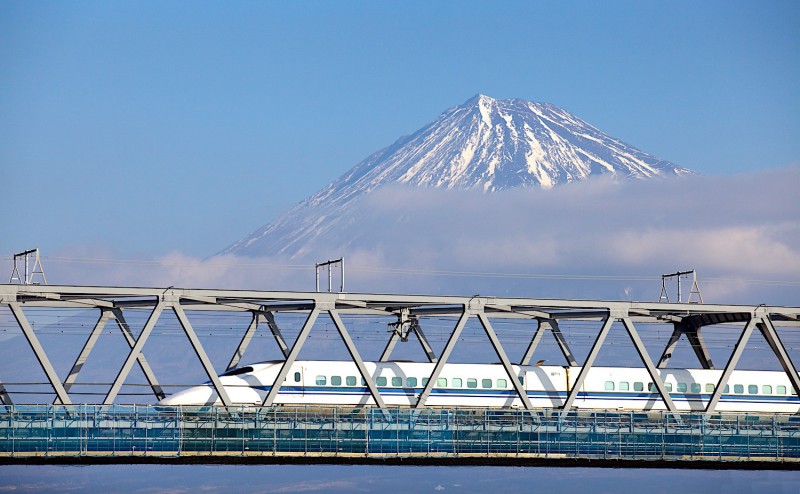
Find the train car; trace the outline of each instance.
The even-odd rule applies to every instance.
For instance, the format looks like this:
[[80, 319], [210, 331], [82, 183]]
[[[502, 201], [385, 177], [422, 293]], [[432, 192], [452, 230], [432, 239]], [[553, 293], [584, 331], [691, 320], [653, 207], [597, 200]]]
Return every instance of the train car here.
[[[354, 362], [332, 361], [295, 361], [275, 399], [275, 405], [310, 405], [375, 406], [374, 401]], [[428, 407], [520, 408], [524, 406], [502, 365], [496, 364], [465, 364], [447, 363], [443, 368], [426, 402]], [[645, 368], [592, 367], [589, 372], [573, 404], [573, 408], [607, 410], [619, 409], [645, 411], [667, 409]], [[734, 371], [715, 409], [720, 412], [752, 412], [799, 413], [800, 401], [785, 373], [770, 371]], [[413, 407], [433, 370], [433, 363], [395, 362], [365, 362], [366, 369], [375, 382], [386, 406]], [[514, 366], [512, 370], [535, 408], [557, 408], [562, 406], [577, 380], [582, 367], [542, 366]], [[659, 369], [659, 374], [677, 410], [704, 411], [722, 374], [722, 370], [686, 369]], [[220, 376], [220, 380], [234, 405], [261, 405], [282, 366], [282, 360], [254, 364], [234, 369]], [[177, 392], [157, 403], [164, 406], [222, 404], [212, 384], [207, 383]]]

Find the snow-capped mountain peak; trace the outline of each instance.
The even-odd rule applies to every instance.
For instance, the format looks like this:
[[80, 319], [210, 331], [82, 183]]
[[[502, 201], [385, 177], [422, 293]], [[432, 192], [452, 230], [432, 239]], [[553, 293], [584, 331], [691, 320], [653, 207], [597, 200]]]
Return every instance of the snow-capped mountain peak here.
[[[498, 100], [482, 94], [477, 94], [463, 104], [446, 110], [435, 121], [412, 134], [401, 138], [390, 146], [371, 155], [342, 176], [277, 220], [231, 246], [223, 252], [248, 255], [283, 254], [294, 256], [306, 241], [335, 226], [335, 218], [356, 199], [381, 186], [392, 184], [448, 189], [476, 189], [490, 192], [519, 187], [548, 189], [561, 184], [583, 180], [600, 175], [638, 179], [692, 173], [686, 169], [643, 152], [603, 133], [574, 115], [554, 105], [517, 99]], [[320, 216], [325, 210], [328, 220]]]

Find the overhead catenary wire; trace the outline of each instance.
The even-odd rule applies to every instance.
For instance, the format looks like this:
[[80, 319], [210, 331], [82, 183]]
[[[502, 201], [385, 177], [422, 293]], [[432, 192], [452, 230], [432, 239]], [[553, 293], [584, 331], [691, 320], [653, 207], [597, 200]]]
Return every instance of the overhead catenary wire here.
[[[400, 268], [388, 266], [366, 266], [351, 262], [348, 266], [348, 271], [379, 273], [405, 275], [488, 278], [503, 279], [528, 279], [578, 281], [605, 281], [636, 282], [661, 281], [660, 275], [613, 275], [569, 273], [519, 273], [488, 271], [474, 271], [416, 268]], [[41, 256], [41, 258], [49, 262], [73, 263], [78, 264], [161, 266], [213, 269], [266, 269], [312, 271], [315, 267], [311, 264], [296, 264], [272, 262], [233, 261], [213, 258], [203, 261], [190, 261], [174, 259], [136, 259]], [[800, 280], [775, 280], [736, 278], [704, 277], [703, 284], [738, 284], [780, 286], [800, 286]], [[0, 259], [10, 261], [14, 257], [8, 254], [0, 255]]]

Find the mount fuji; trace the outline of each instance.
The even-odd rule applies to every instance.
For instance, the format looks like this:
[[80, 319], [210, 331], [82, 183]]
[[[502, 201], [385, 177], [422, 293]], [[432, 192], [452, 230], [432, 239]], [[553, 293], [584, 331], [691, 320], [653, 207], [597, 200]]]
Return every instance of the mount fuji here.
[[[390, 146], [371, 155], [342, 176], [274, 221], [228, 247], [220, 253], [248, 256], [277, 256], [296, 258], [312, 252], [314, 242], [327, 237], [327, 244], [347, 245], [362, 234], [343, 230], [348, 224], [358, 226], [358, 212], [353, 209], [360, 200], [378, 188], [393, 184], [419, 188], [494, 192], [515, 188], [532, 188], [549, 189], [558, 185], [585, 180], [597, 176], [609, 176], [621, 179], [645, 179], [692, 174], [690, 170], [653, 156], [611, 137], [572, 114], [551, 104], [532, 102], [519, 99], [497, 100], [479, 93], [461, 105], [448, 109], [435, 121], [410, 135], [402, 137]], [[331, 239], [332, 232], [338, 232], [336, 241]]]

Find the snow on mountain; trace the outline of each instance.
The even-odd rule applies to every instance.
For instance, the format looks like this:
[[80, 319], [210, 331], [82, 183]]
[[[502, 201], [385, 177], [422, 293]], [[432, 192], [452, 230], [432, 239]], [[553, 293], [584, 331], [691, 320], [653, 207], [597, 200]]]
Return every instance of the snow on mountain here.
[[482, 190], [488, 192], [520, 187], [548, 189], [561, 184], [585, 180], [594, 176], [641, 179], [688, 174], [692, 171], [655, 157], [609, 136], [570, 113], [551, 104], [531, 102], [519, 99], [498, 100], [479, 94], [459, 106], [448, 109], [434, 122], [370, 156], [323, 189], [299, 204], [280, 218], [230, 246], [222, 252], [248, 256], [280, 255], [294, 258], [307, 252], [309, 241], [342, 226], [345, 221], [353, 223], [354, 218], [346, 213], [355, 201], [379, 187], [391, 184], [403, 184], [415, 187]]

